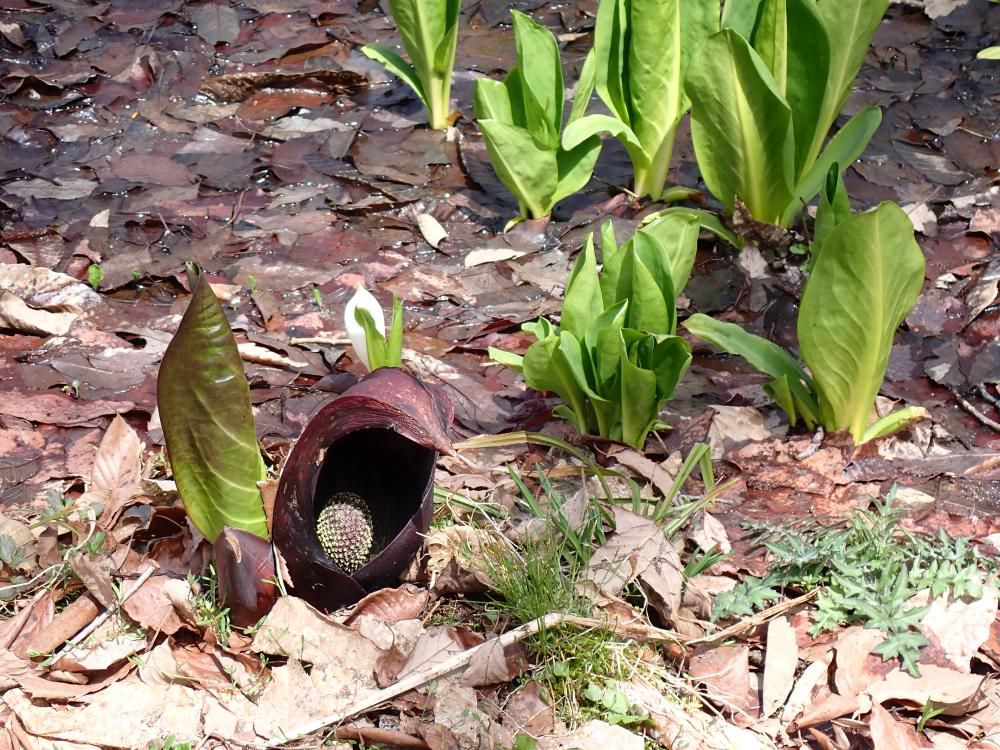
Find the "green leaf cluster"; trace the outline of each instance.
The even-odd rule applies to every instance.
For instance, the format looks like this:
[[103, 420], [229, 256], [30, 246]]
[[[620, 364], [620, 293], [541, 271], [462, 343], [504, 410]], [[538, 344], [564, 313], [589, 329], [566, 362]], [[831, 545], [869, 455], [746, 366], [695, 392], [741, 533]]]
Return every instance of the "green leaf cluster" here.
[[825, 525], [810, 518], [780, 525], [747, 524], [748, 531], [770, 552], [769, 573], [765, 578], [749, 577], [716, 598], [713, 619], [748, 616], [779, 598], [781, 589], [808, 591], [820, 588], [811, 632], [814, 636], [844, 624], [861, 623], [866, 627], [884, 630], [889, 636], [873, 651], [885, 659], [899, 658], [905, 668], [916, 676], [920, 648], [928, 642], [919, 631], [919, 623], [928, 607], [910, 604], [913, 596], [924, 589], [935, 597], [947, 593], [979, 599], [983, 593], [984, 581], [997, 579], [997, 564], [964, 539], [952, 539], [942, 529], [936, 538], [912, 535], [897, 526], [901, 514], [892, 505], [896, 489], [891, 490], [883, 502], [875, 501], [873, 509], [858, 509], [840, 523]]
[[[634, 175], [634, 193], [659, 199], [664, 191], [677, 127], [690, 104], [684, 93], [683, 80], [695, 54], [707, 38], [719, 29], [719, 0], [602, 0], [598, 10], [591, 56], [596, 58], [596, 91], [612, 115], [590, 114], [568, 125], [563, 135], [563, 146], [571, 149], [597, 133], [608, 132], [622, 142], [631, 157]], [[588, 81], [582, 80], [576, 96], [590, 98], [590, 91], [583, 90]]]
[[580, 434], [599, 434], [641, 449], [649, 432], [659, 424], [659, 414], [691, 361], [690, 346], [676, 334], [677, 320], [675, 302], [690, 274], [696, 251], [700, 222], [694, 214], [672, 213], [638, 231], [626, 244], [618, 247], [609, 223], [602, 230], [603, 273], [598, 273], [593, 237], [589, 238], [575, 264], [568, 281], [559, 326], [543, 318], [522, 327], [537, 339], [523, 357], [491, 348], [490, 357], [523, 372], [527, 384], [536, 390], [554, 392], [565, 401], [554, 413], [569, 420]]
[[383, 367], [399, 367], [401, 363], [403, 342], [403, 321], [402, 300], [393, 296], [393, 312], [388, 334], [384, 335], [380, 332], [372, 315], [367, 309], [359, 305], [355, 310], [354, 316], [357, 323], [364, 331], [369, 366], [371, 371]]
[[407, 53], [412, 62], [408, 62], [397, 53], [381, 45], [370, 44], [363, 47], [362, 51], [366, 56], [379, 62], [410, 86], [427, 108], [431, 127], [435, 129], [446, 129], [449, 125], [451, 84], [456, 54], [461, 0], [389, 0], [389, 5]]
[[206, 539], [213, 543], [225, 526], [243, 529], [265, 538], [269, 537], [262, 498], [257, 482], [266, 478], [266, 470], [257, 442], [249, 390], [240, 355], [224, 310], [205, 278], [201, 275], [180, 324], [163, 357], [157, 380], [157, 403], [171, 467], [182, 502], [189, 517]]
[[[582, 188], [589, 180], [601, 148], [601, 141], [595, 136], [583, 139], [572, 149], [563, 148], [561, 141], [565, 93], [558, 46], [552, 33], [519, 11], [512, 11], [517, 57], [518, 63], [502, 82], [484, 78], [477, 80], [474, 99], [474, 109], [495, 171], [502, 182], [518, 200], [522, 217], [540, 218], [548, 215], [557, 202]], [[581, 82], [588, 98], [593, 88], [594, 64], [590, 60], [581, 73], [583, 79], [590, 79], [589, 87]], [[587, 100], [578, 98], [569, 117], [570, 123], [582, 115]]]
[[908, 408], [891, 413], [869, 425], [869, 418], [886, 370], [895, 331], [913, 307], [923, 285], [925, 262], [908, 217], [895, 203], [886, 202], [866, 214], [844, 214], [836, 187], [828, 203], [840, 203], [842, 208], [819, 208], [825, 223], [819, 251], [814, 256], [813, 269], [803, 294], [797, 324], [801, 356], [809, 372], [782, 348], [731, 323], [715, 320], [703, 314], [693, 315], [683, 324], [691, 333], [732, 354], [743, 356], [755, 367], [773, 377], [765, 389], [786, 412], [793, 426], [801, 418], [810, 429], [819, 424], [831, 432], [849, 429], [856, 445], [886, 435], [925, 415], [923, 408]]
[[692, 139], [700, 171], [710, 191], [732, 212], [740, 200], [755, 220], [787, 226], [820, 190], [830, 168], [835, 162], [845, 168], [859, 156], [881, 122], [881, 112], [872, 106], [857, 113], [824, 145], [830, 130], [847, 99], [875, 31], [890, 1], [886, 0], [726, 0], [722, 18], [722, 30], [710, 37], [702, 46], [686, 77], [686, 91], [692, 103]]

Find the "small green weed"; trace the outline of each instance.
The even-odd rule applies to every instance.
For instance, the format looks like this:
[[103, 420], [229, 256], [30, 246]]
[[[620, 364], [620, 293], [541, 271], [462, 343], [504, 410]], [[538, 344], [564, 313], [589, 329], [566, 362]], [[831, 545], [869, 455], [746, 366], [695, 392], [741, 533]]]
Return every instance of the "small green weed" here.
[[824, 526], [810, 519], [774, 526], [767, 524], [748, 525], [749, 529], [771, 553], [770, 572], [765, 578], [748, 577], [730, 591], [716, 597], [713, 619], [748, 616], [780, 598], [782, 589], [809, 591], [819, 588], [811, 634], [816, 635], [845, 624], [860, 623], [866, 627], [885, 630], [889, 637], [873, 651], [886, 659], [897, 657], [911, 674], [918, 675], [919, 650], [928, 642], [916, 627], [928, 608], [909, 605], [913, 595], [926, 589], [935, 597], [949, 591], [956, 596], [981, 597], [985, 580], [995, 579], [999, 566], [964, 539], [953, 539], [943, 531], [931, 538], [911, 534], [898, 526], [900, 512], [892, 506], [895, 495], [894, 489], [881, 501], [875, 500], [871, 509], [856, 510], [842, 523]]
[[214, 565], [209, 565], [207, 575], [196, 577], [193, 573], [188, 573], [188, 583], [192, 592], [191, 601], [192, 609], [196, 617], [196, 626], [213, 629], [220, 643], [226, 644], [232, 631], [229, 616], [229, 609], [222, 606], [218, 583], [217, 575]]

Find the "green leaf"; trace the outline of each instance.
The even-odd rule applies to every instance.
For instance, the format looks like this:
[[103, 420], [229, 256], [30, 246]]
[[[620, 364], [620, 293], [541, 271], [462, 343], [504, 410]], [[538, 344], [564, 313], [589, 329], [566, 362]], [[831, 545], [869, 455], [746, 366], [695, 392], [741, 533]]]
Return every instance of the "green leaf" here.
[[558, 146], [563, 117], [564, 89], [558, 46], [552, 32], [533, 21], [529, 16], [512, 9], [516, 51], [522, 81], [528, 130], [541, 142], [553, 148]]
[[812, 393], [813, 384], [811, 379], [786, 351], [772, 342], [747, 332], [738, 325], [714, 319], [699, 313], [692, 316], [682, 324], [692, 334], [730, 353], [744, 357], [751, 365], [777, 379], [786, 378], [788, 391], [792, 394], [799, 413], [810, 427], [818, 421], [819, 409], [816, 399]]
[[249, 389], [241, 359], [224, 311], [206, 279], [201, 276], [175, 335], [164, 354], [157, 379], [157, 403], [171, 466], [184, 507], [195, 526], [210, 541], [214, 541], [225, 526], [243, 529], [267, 538], [268, 532], [261, 495], [256, 482], [265, 478], [266, 473], [256, 438]]
[[[596, 84], [597, 68], [597, 61], [593, 48], [585, 58], [578, 80], [568, 121], [568, 125], [583, 117], [591, 98]], [[564, 146], [564, 148], [571, 148], [571, 146]]]
[[892, 412], [878, 419], [870, 424], [858, 444], [863, 444], [871, 440], [893, 434], [916, 422], [930, 417], [929, 412], [922, 407], [906, 407]]
[[1000, 60], [1000, 46], [994, 46], [981, 50], [977, 55], [977, 59], [992, 60]]
[[787, 27], [790, 32], [788, 38], [787, 63], [788, 67], [785, 97], [793, 113], [793, 123], [795, 150], [794, 169], [794, 183], [807, 171], [816, 157], [809, 149], [816, 136], [816, 128], [823, 127], [819, 142], [823, 142], [832, 124], [819, 122], [823, 105], [832, 54], [830, 40], [815, 0], [787, 0]]
[[690, 346], [684, 339], [678, 336], [660, 337], [654, 344], [652, 358], [648, 366], [654, 373], [656, 378], [658, 396], [662, 403], [672, 397], [677, 385], [689, 366], [692, 359]]
[[[811, 163], [820, 152], [826, 136], [847, 100], [855, 78], [863, 63], [875, 32], [889, 5], [890, 0], [825, 0], [817, 6], [827, 32], [831, 52], [829, 70], [826, 84], [823, 88], [824, 100], [817, 119], [814, 139], [808, 148], [806, 163]], [[854, 160], [833, 159], [846, 166]]]
[[617, 283], [616, 301], [629, 299], [629, 306], [626, 317], [626, 327], [640, 331], [661, 334], [670, 333], [671, 325], [675, 320], [676, 312], [672, 305], [667, 305], [660, 282], [636, 251], [636, 245], [634, 241], [620, 253], [623, 257]]
[[392, 367], [399, 367], [401, 363], [403, 343], [403, 315], [402, 300], [393, 295], [393, 312], [389, 332], [385, 340], [385, 366]]
[[625, 88], [626, 64], [626, 41], [628, 18], [626, 0], [606, 0], [599, 3], [594, 32], [594, 51], [598, 64], [596, 87], [599, 97], [617, 118], [627, 126], [631, 125], [630, 115]]
[[515, 114], [508, 86], [505, 82], [498, 81], [486, 78], [479, 78], [476, 82], [473, 101], [474, 113], [477, 120], [495, 120], [523, 127], [524, 123]]
[[527, 130], [498, 120], [480, 120], [479, 124], [494, 168], [499, 178], [527, 211], [532, 218], [539, 218], [549, 214], [554, 203], [552, 198], [558, 183], [558, 166], [555, 152], [540, 145]]
[[647, 236], [655, 240], [665, 258], [671, 284], [674, 301], [681, 294], [690, 276], [697, 252], [697, 242], [702, 220], [695, 212], [681, 209], [676, 211], [668, 209], [661, 217], [645, 225], [637, 232], [637, 236]]
[[656, 377], [654, 373], [643, 369], [630, 362], [624, 351], [625, 342], [623, 337], [620, 344], [623, 350], [621, 361], [621, 393], [620, 398], [622, 410], [621, 415], [622, 441], [641, 451], [647, 435], [658, 419], [660, 400], [657, 395]]
[[826, 148], [795, 187], [794, 195], [784, 211], [782, 218], [783, 225], [788, 225], [802, 209], [821, 189], [831, 166], [836, 163], [846, 170], [861, 154], [870, 141], [881, 122], [882, 114], [878, 107], [870, 107], [855, 114], [831, 139]]
[[563, 199], [575, 193], [586, 185], [590, 180], [602, 146], [601, 140], [595, 137], [588, 140], [569, 150], [559, 148], [556, 155], [558, 174], [558, 180], [557, 187], [552, 197], [553, 205]]
[[742, 248], [743, 243], [735, 233], [723, 224], [718, 215], [707, 210], [684, 207], [670, 207], [649, 215], [642, 220], [644, 224], [651, 223], [660, 217], [674, 213], [695, 215], [698, 219], [702, 228], [738, 249]]
[[747, 40], [751, 40], [763, 0], [727, 0], [723, 7], [721, 26], [733, 30]]
[[493, 347], [488, 347], [488, 355], [494, 361], [511, 368], [521, 373], [523, 369], [523, 356]]
[[811, 257], [810, 263], [814, 264], [822, 249], [823, 244], [833, 229], [852, 215], [848, 194], [843, 180], [842, 171], [839, 164], [835, 163], [830, 167], [824, 187], [820, 194], [820, 199], [815, 222], [812, 242], [810, 247]]
[[388, 71], [402, 80], [415, 92], [425, 106], [429, 108], [429, 101], [422, 82], [414, 66], [405, 60], [395, 52], [383, 46], [375, 44], [366, 44], [360, 50], [365, 56], [382, 64]]
[[755, 49], [774, 78], [776, 89], [782, 96], [786, 96], [788, 72], [788, 14], [786, 8], [786, 0], [763, 0], [754, 30], [752, 42]]
[[355, 309], [354, 318], [364, 331], [369, 367], [371, 371], [386, 366], [389, 361], [386, 338], [378, 329], [371, 313], [366, 309], [360, 306]]
[[885, 202], [871, 212], [852, 216], [841, 223], [827, 238], [804, 291], [798, 321], [798, 333], [802, 356], [813, 375], [820, 403], [822, 422], [829, 432], [848, 428], [857, 444], [864, 436], [872, 406], [883, 379], [896, 329], [915, 304], [923, 284], [925, 265], [923, 255], [914, 238], [912, 223], [896, 204]]
[[569, 123], [562, 133], [562, 148], [570, 149], [598, 134], [607, 133], [619, 140], [630, 149], [641, 150], [642, 146], [633, 132], [627, 125], [615, 117], [599, 114], [591, 114]]
[[535, 390], [554, 392], [568, 404], [568, 408], [562, 413], [566, 414], [576, 430], [582, 435], [589, 433], [589, 425], [587, 400], [575, 377], [572, 368], [560, 348], [560, 337], [557, 331], [553, 331], [551, 335], [533, 344], [526, 353], [523, 360], [523, 371], [526, 384]]
[[603, 311], [604, 307], [602, 302], [597, 269], [596, 254], [592, 234], [587, 239], [576, 260], [567, 282], [560, 323], [560, 328], [573, 334], [579, 339], [583, 339], [592, 323]]
[[624, 301], [609, 308], [594, 320], [586, 334], [584, 342], [590, 356], [599, 391], [604, 394], [612, 393], [620, 371], [619, 360], [621, 351], [619, 345], [620, 333], [624, 326], [628, 302]]
[[705, 43], [687, 76], [687, 93], [692, 102], [692, 140], [705, 183], [729, 211], [733, 211], [736, 198], [740, 198], [758, 221], [777, 223], [792, 197], [792, 174], [794, 147], [791, 131], [791, 110], [776, 88], [773, 78], [762, 61], [743, 38], [729, 28], [710, 37]]

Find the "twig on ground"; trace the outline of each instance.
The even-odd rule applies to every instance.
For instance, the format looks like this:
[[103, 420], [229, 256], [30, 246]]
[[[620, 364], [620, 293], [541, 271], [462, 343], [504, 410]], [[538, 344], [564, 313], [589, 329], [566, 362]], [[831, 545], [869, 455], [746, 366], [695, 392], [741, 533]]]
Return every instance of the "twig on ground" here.
[[949, 390], [963, 409], [975, 418], [983, 425], [997, 432], [1000, 432], [1000, 423], [988, 417], [977, 409], [972, 403], [968, 401], [953, 387], [949, 387]]
[[688, 642], [683, 636], [669, 631], [643, 625], [611, 623], [595, 618], [588, 618], [559, 613], [553, 613], [532, 621], [479, 645], [456, 654], [437, 664], [408, 676], [386, 688], [374, 691], [346, 710], [327, 715], [294, 728], [286, 733], [282, 739], [270, 742], [267, 747], [276, 747], [361, 714], [400, 695], [423, 686], [466, 666], [479, 651], [498, 648], [503, 649], [543, 630], [563, 625], [600, 629], [625, 637], [682, 646]]
[[799, 461], [805, 460], [815, 454], [819, 449], [825, 436], [825, 431], [822, 426], [818, 426], [809, 445], [802, 451], [794, 456], [795, 459]]
[[740, 635], [767, 622], [789, 610], [809, 601], [819, 594], [819, 589], [815, 589], [805, 594], [773, 606], [716, 633], [687, 641], [688, 646], [705, 643], [712, 643]]
[[152, 563], [148, 563], [136, 579], [131, 587], [120, 596], [113, 606], [106, 609], [93, 620], [71, 640], [67, 640], [65, 645], [48, 658], [45, 663], [51, 664], [56, 662], [69, 651], [75, 648], [107, 620], [151, 577], [156, 570], [156, 566]]

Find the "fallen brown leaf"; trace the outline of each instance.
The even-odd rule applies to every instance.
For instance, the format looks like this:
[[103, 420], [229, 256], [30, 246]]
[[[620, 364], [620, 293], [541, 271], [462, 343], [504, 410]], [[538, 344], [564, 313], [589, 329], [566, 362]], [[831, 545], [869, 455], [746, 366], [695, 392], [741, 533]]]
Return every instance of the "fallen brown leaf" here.
[[795, 674], [798, 664], [798, 648], [795, 631], [784, 616], [773, 620], [768, 624], [764, 657], [762, 696], [762, 716], [769, 716], [783, 705], [792, 689]]
[[871, 736], [875, 750], [923, 750], [934, 746], [910, 724], [895, 720], [889, 712], [877, 703], [872, 706], [870, 725]]

